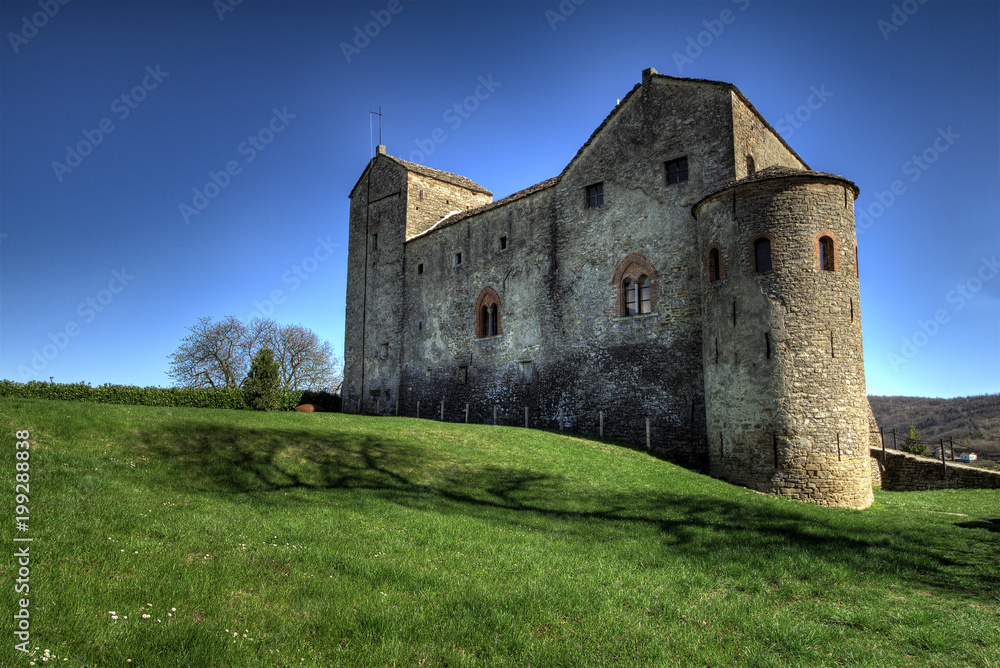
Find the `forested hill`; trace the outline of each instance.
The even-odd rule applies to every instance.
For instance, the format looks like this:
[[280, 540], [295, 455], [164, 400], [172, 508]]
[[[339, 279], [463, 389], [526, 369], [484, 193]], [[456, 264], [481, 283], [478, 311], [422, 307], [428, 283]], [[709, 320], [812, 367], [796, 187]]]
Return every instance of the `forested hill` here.
[[880, 426], [886, 431], [893, 429], [904, 434], [911, 424], [916, 425], [924, 441], [932, 442], [942, 438], [960, 440], [971, 445], [977, 442], [989, 442], [1000, 444], [1000, 394], [985, 395], [947, 399], [897, 396], [869, 396], [870, 403]]

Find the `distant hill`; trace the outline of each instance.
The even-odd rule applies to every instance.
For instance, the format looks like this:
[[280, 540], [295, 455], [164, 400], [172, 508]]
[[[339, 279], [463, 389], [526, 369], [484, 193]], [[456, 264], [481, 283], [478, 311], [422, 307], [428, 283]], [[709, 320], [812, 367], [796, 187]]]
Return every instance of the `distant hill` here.
[[897, 396], [869, 396], [869, 400], [879, 425], [887, 434], [894, 428], [900, 441], [912, 423], [916, 426], [925, 442], [935, 442], [941, 439], [954, 439], [955, 444], [996, 460], [1000, 460], [1000, 394], [985, 395], [947, 399]]

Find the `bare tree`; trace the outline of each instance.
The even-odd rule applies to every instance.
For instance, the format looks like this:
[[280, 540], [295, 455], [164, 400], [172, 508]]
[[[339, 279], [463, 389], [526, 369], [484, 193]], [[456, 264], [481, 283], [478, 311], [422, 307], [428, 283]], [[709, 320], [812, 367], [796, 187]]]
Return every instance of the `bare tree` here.
[[167, 373], [174, 381], [183, 386], [223, 388], [237, 387], [246, 375], [247, 359], [243, 349], [246, 327], [234, 317], [230, 316], [215, 324], [210, 317], [201, 317], [194, 326], [188, 328], [191, 334], [183, 339], [180, 348], [169, 357], [171, 370]]
[[188, 328], [191, 334], [183, 339], [177, 351], [170, 355], [170, 369], [167, 373], [178, 385], [194, 387], [238, 387], [246, 375], [254, 356], [264, 347], [271, 348], [279, 365], [284, 389], [338, 391], [340, 384], [340, 366], [332, 351], [330, 343], [322, 340], [312, 331], [300, 325], [278, 325], [274, 320], [257, 318], [246, 324], [231, 315], [216, 323], [209, 317], [200, 318], [196, 325]]
[[338, 373], [337, 363], [335, 359], [329, 342], [320, 340], [313, 331], [298, 325], [287, 325], [277, 329], [269, 343], [281, 368], [282, 379], [286, 388], [294, 390], [319, 389], [333, 390]]

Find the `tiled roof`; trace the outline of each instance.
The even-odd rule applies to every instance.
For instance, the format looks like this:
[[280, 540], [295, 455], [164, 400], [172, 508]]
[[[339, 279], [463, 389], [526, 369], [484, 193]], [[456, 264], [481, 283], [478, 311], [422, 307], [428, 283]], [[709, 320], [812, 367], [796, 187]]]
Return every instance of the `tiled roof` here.
[[774, 179], [804, 177], [815, 179], [823, 179], [836, 180], [847, 184], [853, 191], [856, 199], [861, 190], [855, 183], [842, 176], [830, 173], [806, 170], [784, 166], [770, 166], [740, 179], [731, 180], [705, 196], [692, 207], [693, 216], [700, 205], [712, 196], [724, 191], [747, 184]]
[[475, 182], [467, 178], [456, 174], [441, 170], [434, 169], [393, 156], [386, 154], [387, 158], [395, 162], [408, 170], [437, 180], [456, 185], [471, 191], [488, 195], [492, 197], [493, 193]]

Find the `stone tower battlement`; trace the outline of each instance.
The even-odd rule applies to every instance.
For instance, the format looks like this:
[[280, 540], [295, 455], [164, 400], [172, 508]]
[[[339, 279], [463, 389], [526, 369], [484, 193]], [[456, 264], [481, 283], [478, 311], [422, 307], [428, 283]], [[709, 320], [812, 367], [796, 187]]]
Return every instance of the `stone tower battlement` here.
[[648, 69], [558, 176], [496, 201], [488, 190], [467, 178], [392, 157], [381, 146], [351, 192], [344, 388], [344, 410], [566, 429], [647, 444], [656, 454], [750, 488], [828, 505], [863, 508], [872, 500], [868, 447], [869, 416], [864, 380], [854, 210], [858, 187], [843, 177], [811, 170], [733, 84], [665, 76]]

